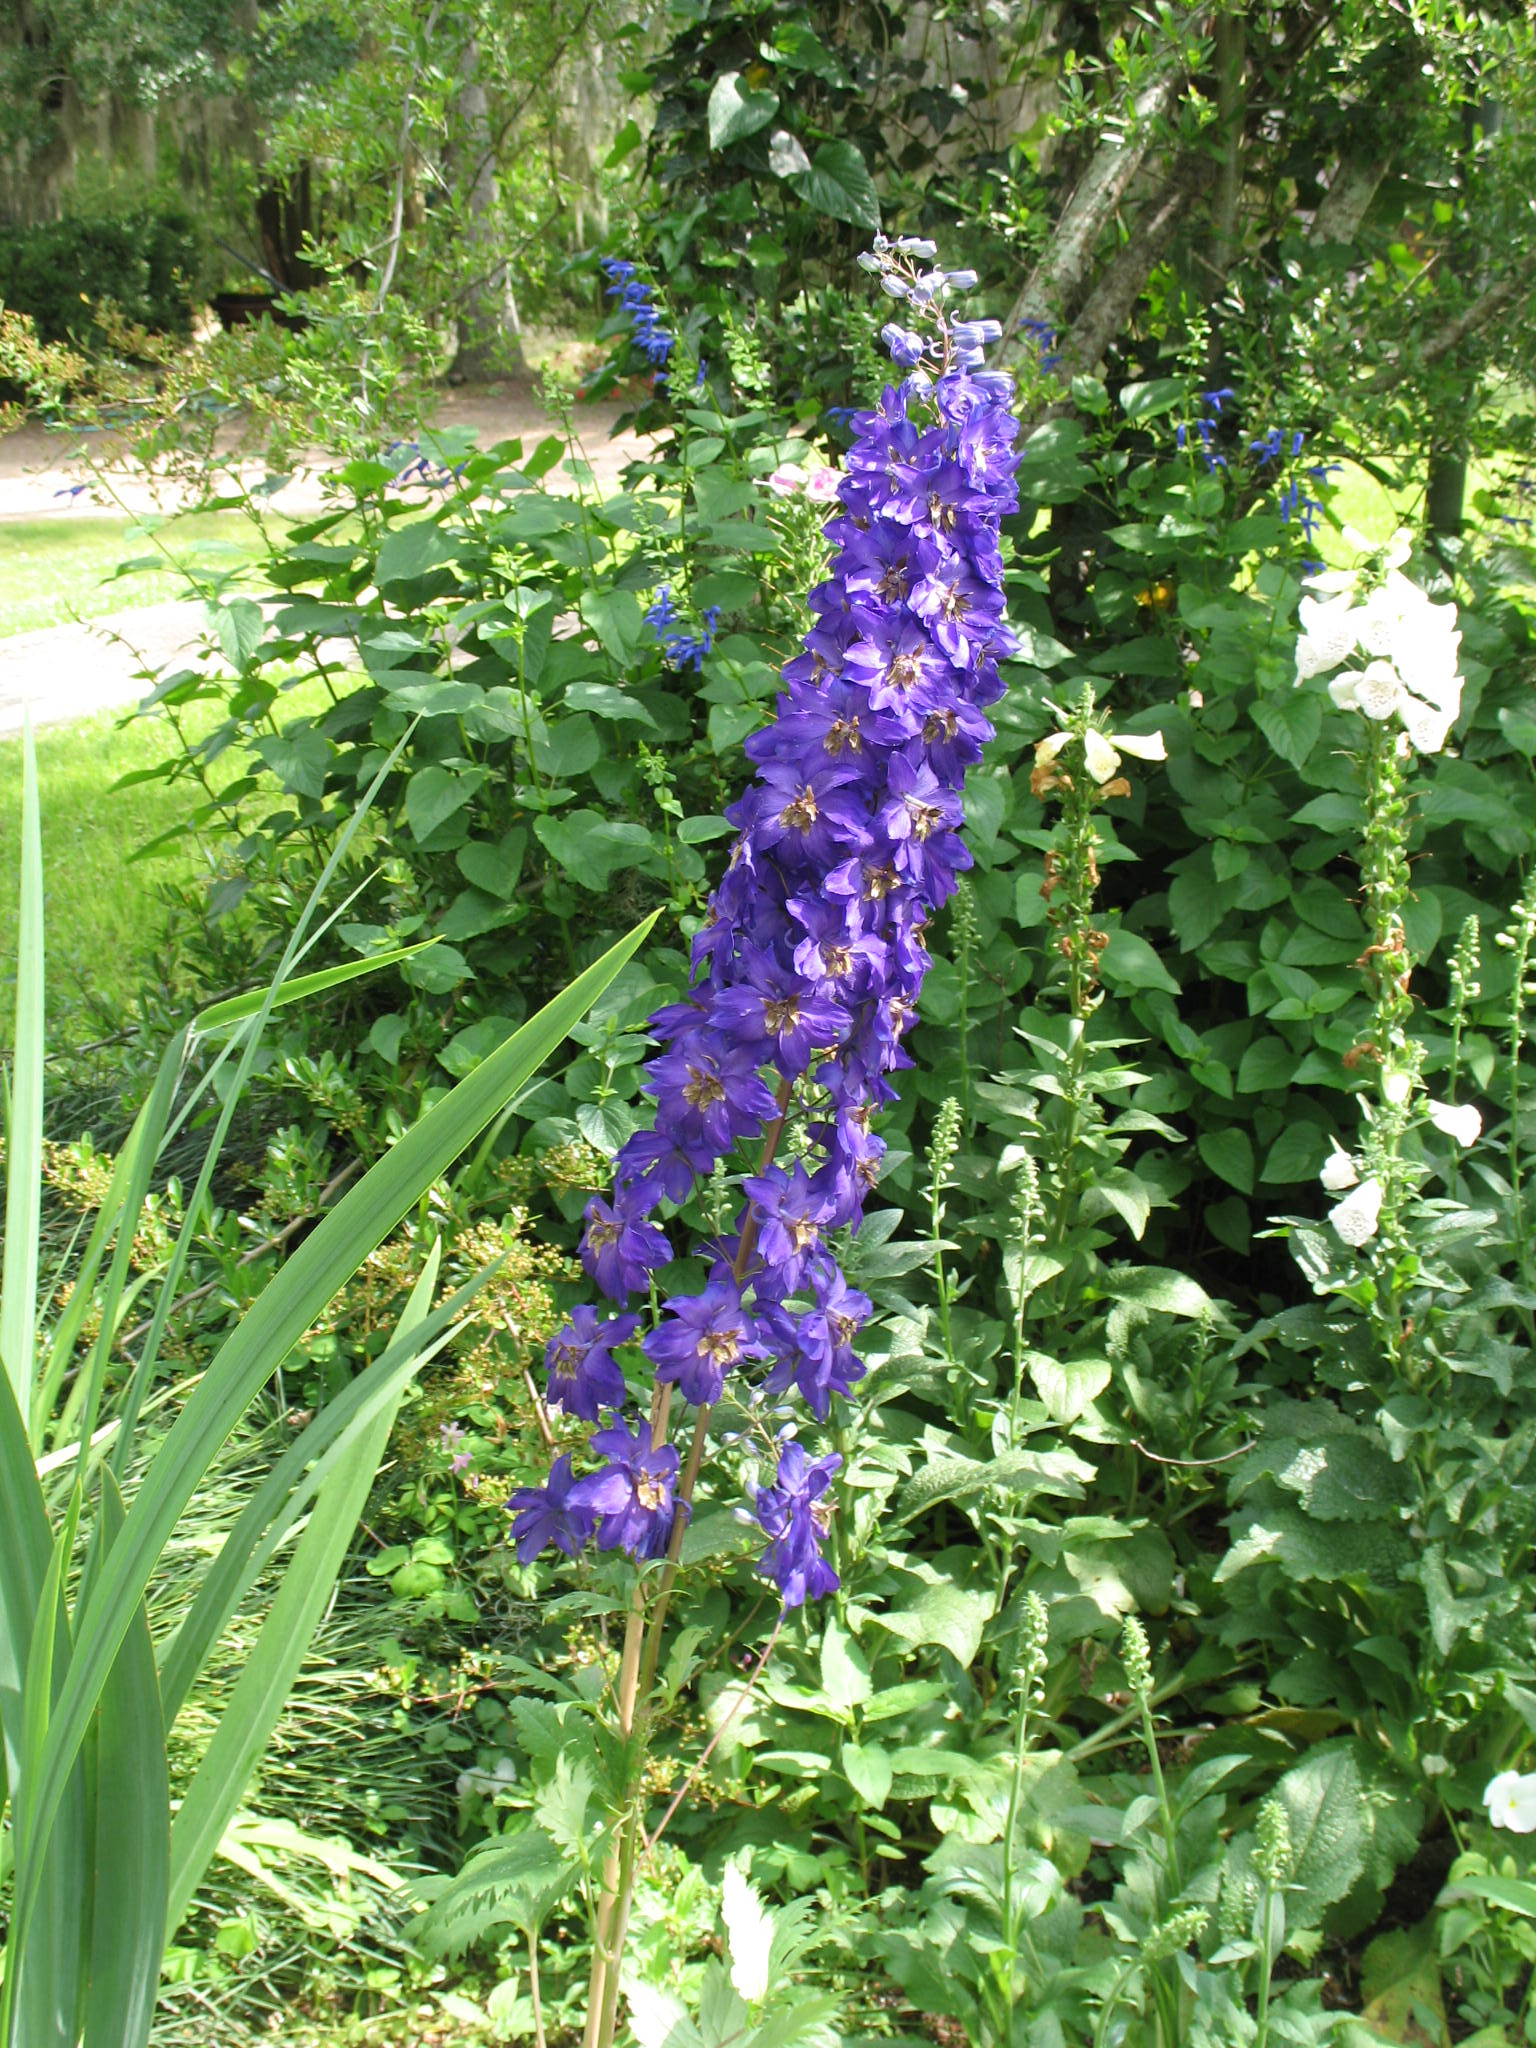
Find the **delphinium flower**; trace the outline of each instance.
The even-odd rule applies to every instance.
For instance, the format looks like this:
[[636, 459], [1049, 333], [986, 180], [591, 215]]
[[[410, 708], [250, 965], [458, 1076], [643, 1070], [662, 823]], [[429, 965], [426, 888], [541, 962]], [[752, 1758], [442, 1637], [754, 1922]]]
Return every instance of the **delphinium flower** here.
[[[997, 665], [1015, 646], [1005, 621], [998, 522], [1017, 507], [1011, 380], [984, 367], [997, 322], [952, 320], [945, 309], [955, 276], [932, 266], [932, 243], [880, 239], [861, 263], [904, 310], [886, 340], [901, 377], [851, 422], [853, 438], [825, 534], [834, 551], [827, 576], [808, 593], [812, 621], [801, 652], [786, 665], [775, 720], [746, 743], [757, 779], [726, 815], [739, 835], [693, 948], [690, 989], [649, 1021], [660, 1044], [643, 1081], [656, 1117], [618, 1152], [613, 1197], [590, 1203], [581, 1257], [594, 1283], [623, 1307], [636, 1295], [654, 1304], [641, 1350], [654, 1373], [649, 1425], [632, 1432], [618, 1407], [591, 1447], [605, 1460], [594, 1474], [515, 1497], [520, 1556], [548, 1541], [566, 1549], [582, 1527], [635, 1556], [677, 1555], [711, 1406], [730, 1389], [774, 1474], [754, 1495], [764, 1570], [790, 1608], [837, 1585], [825, 1555], [837, 1458], [812, 1459], [776, 1422], [792, 1393], [819, 1419], [863, 1377], [854, 1342], [872, 1307], [838, 1267], [831, 1235], [858, 1226], [885, 1149], [872, 1121], [891, 1099], [928, 965], [924, 929], [971, 863], [961, 835], [963, 778], [993, 733], [984, 711], [1004, 692]], [[702, 1293], [659, 1298], [680, 1209], [720, 1172], [740, 1176], [740, 1209], [698, 1252], [708, 1277]], [[589, 1391], [626, 1315], [605, 1326], [590, 1309], [550, 1346], [567, 1383]], [[697, 1409], [693, 1443], [680, 1481], [668, 1424], [674, 1394]], [[678, 628], [665, 590], [651, 616], [662, 637]]]
[[611, 257], [600, 258], [600, 266], [610, 280], [606, 295], [619, 298], [621, 309], [630, 316], [632, 341], [656, 371], [658, 383], [664, 381], [666, 365], [675, 345], [675, 338], [665, 327], [652, 300], [651, 288], [630, 260]]
[[1357, 571], [1329, 570], [1306, 579], [1314, 592], [1303, 597], [1298, 611], [1302, 630], [1297, 647], [1297, 682], [1326, 674], [1330, 696], [1338, 709], [1358, 711], [1367, 720], [1382, 722], [1397, 717], [1411, 745], [1423, 754], [1441, 751], [1459, 714], [1462, 680], [1456, 664], [1460, 639], [1454, 602], [1438, 604], [1400, 572], [1409, 555], [1410, 537], [1402, 531], [1394, 536], [1382, 560], [1383, 577], [1361, 600]]

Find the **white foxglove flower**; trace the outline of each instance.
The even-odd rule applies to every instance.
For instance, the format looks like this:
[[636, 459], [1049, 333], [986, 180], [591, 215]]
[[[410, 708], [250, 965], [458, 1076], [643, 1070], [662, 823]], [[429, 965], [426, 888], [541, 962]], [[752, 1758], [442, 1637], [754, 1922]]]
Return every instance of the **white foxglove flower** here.
[[1536, 1776], [1523, 1775], [1514, 1771], [1504, 1771], [1494, 1777], [1485, 1790], [1484, 1800], [1492, 1825], [1520, 1834], [1536, 1833]]
[[1307, 595], [1300, 600], [1298, 615], [1302, 631], [1296, 650], [1297, 680], [1301, 681], [1336, 669], [1355, 650], [1359, 617], [1350, 589], [1324, 601]]
[[1400, 708], [1404, 694], [1403, 685], [1391, 661], [1378, 659], [1371, 662], [1355, 679], [1355, 706], [1365, 716], [1377, 721], [1384, 721]]
[[1336, 1140], [1331, 1140], [1332, 1149], [1319, 1174], [1319, 1178], [1324, 1189], [1331, 1194], [1341, 1194], [1358, 1183], [1359, 1177], [1356, 1166], [1350, 1155], [1339, 1146]]
[[1373, 1177], [1360, 1182], [1330, 1213], [1329, 1220], [1344, 1243], [1354, 1248], [1362, 1247], [1375, 1235], [1378, 1227], [1384, 1192], [1380, 1181]]
[[1400, 1107], [1407, 1103], [1412, 1090], [1412, 1080], [1410, 1074], [1401, 1070], [1388, 1069], [1382, 1074], [1381, 1084], [1383, 1099], [1391, 1106]]
[[1465, 1150], [1478, 1141], [1482, 1129], [1481, 1113], [1473, 1105], [1430, 1102], [1427, 1106], [1429, 1118], [1433, 1126]]
[[[1159, 761], [1167, 759], [1166, 744], [1161, 732], [1148, 735], [1122, 734], [1107, 735], [1090, 726], [1084, 737], [1085, 764], [1093, 780], [1101, 787], [1113, 779], [1121, 764], [1121, 753], [1146, 761]], [[1062, 729], [1035, 744], [1036, 765], [1046, 766], [1053, 762], [1075, 735]]]

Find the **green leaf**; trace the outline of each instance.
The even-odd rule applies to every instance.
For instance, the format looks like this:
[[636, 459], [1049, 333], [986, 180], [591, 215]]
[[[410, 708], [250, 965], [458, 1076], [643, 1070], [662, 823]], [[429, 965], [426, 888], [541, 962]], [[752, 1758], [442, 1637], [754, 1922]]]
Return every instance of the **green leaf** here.
[[841, 1760], [844, 1774], [864, 1805], [879, 1811], [889, 1795], [894, 1775], [889, 1755], [880, 1745], [844, 1741], [841, 1748]]
[[[162, 1703], [147, 1610], [141, 1601], [101, 1695], [96, 1766], [95, 1869], [90, 1901], [91, 1953], [82, 2048], [144, 2048], [152, 2024], [164, 1948], [170, 1869], [170, 1793]], [[103, 1559], [121, 1532], [125, 1511], [113, 1474], [103, 1465], [100, 1541]]]
[[822, 1694], [837, 1714], [845, 1717], [851, 1709], [864, 1703], [871, 1697], [872, 1687], [868, 1666], [862, 1654], [844, 1628], [834, 1621], [828, 1624], [821, 1646], [820, 1666]]
[[1238, 1126], [1200, 1132], [1197, 1139], [1197, 1148], [1202, 1159], [1215, 1174], [1245, 1194], [1252, 1194], [1255, 1180], [1255, 1161], [1252, 1141], [1246, 1129]]
[[1259, 1093], [1288, 1087], [1294, 1078], [1299, 1061], [1284, 1040], [1278, 1037], [1267, 1037], [1257, 1040], [1246, 1048], [1239, 1063], [1236, 1086], [1239, 1093]]
[[1321, 1167], [1329, 1151], [1327, 1135], [1319, 1126], [1303, 1119], [1284, 1126], [1265, 1159], [1261, 1177], [1265, 1184], [1284, 1185], [1313, 1180]]
[[[384, 1452], [404, 1390], [403, 1382], [383, 1410], [346, 1433], [339, 1446], [335, 1471], [317, 1501], [268, 1614], [191, 1783], [184, 1794], [171, 1833], [166, 1939], [174, 1933], [189, 1905], [196, 1886], [242, 1800], [250, 1776], [275, 1727], [333, 1589]], [[402, 1313], [397, 1335], [404, 1337], [418, 1330], [430, 1305], [442, 1257], [438, 1238]]]
[[1317, 1926], [1327, 1908], [1345, 1898], [1363, 1872], [1367, 1837], [1361, 1776], [1353, 1754], [1347, 1746], [1329, 1747], [1310, 1753], [1283, 1775], [1274, 1789], [1289, 1821], [1292, 1862], [1286, 1895], [1288, 1920], [1293, 1928]]
[[778, 111], [780, 102], [777, 92], [758, 90], [744, 85], [739, 71], [729, 71], [718, 75], [711, 90], [707, 105], [708, 138], [710, 150], [718, 150], [755, 133], [767, 125]]
[[629, 692], [602, 681], [578, 680], [569, 684], [563, 699], [569, 708], [613, 721], [638, 723], [654, 730], [657, 722], [650, 710]]
[[[308, 975], [286, 980], [273, 998], [272, 1008], [283, 1007], [411, 958], [440, 943], [436, 938], [403, 947], [396, 947]], [[252, 1016], [261, 1009], [266, 998], [266, 990], [254, 990], [209, 1007], [194, 1018], [191, 1028], [194, 1035], [205, 1035]]]
[[1139, 422], [1166, 412], [1188, 397], [1189, 387], [1182, 378], [1161, 378], [1126, 385], [1120, 392], [1120, 403], [1127, 420]]
[[1112, 930], [1099, 963], [1101, 979], [1112, 993], [1152, 989], [1178, 995], [1181, 986], [1165, 968], [1157, 953], [1145, 939], [1117, 927]]
[[638, 597], [630, 590], [596, 589], [584, 593], [580, 601], [580, 616], [592, 630], [607, 653], [622, 667], [628, 666], [647, 631]]
[[1112, 1368], [1107, 1361], [1100, 1359], [1057, 1360], [1039, 1352], [1029, 1352], [1027, 1356], [1028, 1370], [1042, 1401], [1058, 1425], [1071, 1426], [1112, 1381]]
[[875, 232], [880, 229], [879, 198], [862, 155], [854, 143], [845, 139], [824, 144], [815, 152], [810, 170], [793, 176], [789, 181], [794, 189], [815, 211]]
[[405, 796], [405, 816], [417, 843], [425, 841], [470, 801], [483, 777], [456, 772], [440, 765], [433, 764], [417, 769], [410, 777]]
[[1111, 1299], [1174, 1315], [1195, 1318], [1215, 1311], [1215, 1304], [1203, 1288], [1187, 1276], [1172, 1269], [1148, 1266], [1119, 1268], [1101, 1277], [1096, 1283], [1099, 1291]]
[[324, 795], [327, 777], [335, 751], [324, 734], [314, 729], [298, 729], [289, 734], [263, 736], [255, 742], [253, 750], [280, 782], [284, 790], [298, 796], [319, 800]]
[[959, 1586], [931, 1563], [922, 1562], [900, 1573], [900, 1589], [893, 1597], [894, 1603], [876, 1617], [882, 1627], [910, 1646], [937, 1645], [949, 1651], [963, 1668], [969, 1668], [979, 1647], [982, 1631], [991, 1615], [994, 1596], [990, 1591]]
[[1321, 701], [1315, 695], [1300, 688], [1256, 699], [1251, 708], [1251, 716], [1275, 753], [1294, 766], [1301, 766], [1310, 755], [1321, 733], [1323, 715]]
[[29, 715], [23, 734], [23, 788], [20, 839], [21, 854], [14, 1049], [5, 1127], [7, 1178], [3, 1270], [0, 1274], [0, 1364], [9, 1380], [18, 1414], [27, 1415], [32, 1388], [40, 1223], [44, 1063], [44, 904], [40, 820], [35, 752]]
[[[157, 1454], [80, 1621], [76, 1648], [51, 1721], [32, 1806], [39, 1835], [51, 1826], [114, 1660], [167, 1542], [216, 1453], [257, 1393], [336, 1293], [446, 1169], [514, 1097], [644, 942], [655, 920], [655, 912], [590, 967], [477, 1070], [430, 1110], [341, 1200], [291, 1254], [210, 1361]], [[39, 1880], [18, 1870], [13, 1926], [30, 1915]]]
[[434, 519], [424, 519], [396, 529], [385, 537], [379, 549], [374, 572], [374, 582], [381, 589], [392, 583], [420, 578], [455, 557], [456, 548]]
[[534, 832], [554, 860], [582, 887], [597, 893], [606, 889], [616, 869], [637, 867], [656, 851], [651, 833], [639, 824], [605, 819], [597, 812], [585, 808], [556, 817], [546, 814], [535, 817]]
[[460, 871], [469, 883], [488, 894], [505, 901], [513, 896], [520, 876], [527, 842], [526, 830], [515, 826], [498, 841], [471, 841], [456, 850], [455, 859]]

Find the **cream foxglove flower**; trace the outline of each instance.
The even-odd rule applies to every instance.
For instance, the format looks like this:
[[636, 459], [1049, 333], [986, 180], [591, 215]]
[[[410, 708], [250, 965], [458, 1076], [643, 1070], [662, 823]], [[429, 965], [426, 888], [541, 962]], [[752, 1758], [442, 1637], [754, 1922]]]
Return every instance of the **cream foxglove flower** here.
[[1427, 1106], [1429, 1118], [1434, 1127], [1464, 1149], [1476, 1143], [1481, 1134], [1482, 1122], [1480, 1113], [1474, 1105], [1430, 1102]]
[[1401, 707], [1404, 694], [1403, 685], [1392, 663], [1386, 660], [1374, 660], [1355, 679], [1355, 707], [1366, 717], [1383, 722]]
[[[1166, 744], [1161, 732], [1148, 735], [1122, 734], [1106, 735], [1091, 726], [1084, 737], [1085, 762], [1090, 775], [1101, 788], [1113, 779], [1121, 764], [1122, 753], [1144, 761], [1161, 761], [1167, 759]], [[1035, 752], [1036, 766], [1049, 766], [1074, 737], [1070, 731], [1060, 730], [1037, 742]]]
[[1523, 1775], [1514, 1771], [1505, 1771], [1496, 1775], [1488, 1785], [1483, 1796], [1493, 1826], [1524, 1834], [1536, 1832], [1536, 1776]]
[[1301, 598], [1298, 615], [1302, 631], [1296, 650], [1297, 681], [1302, 681], [1337, 669], [1356, 647], [1359, 617], [1350, 588], [1324, 601], [1309, 595]]
[[1331, 1194], [1341, 1194], [1358, 1183], [1359, 1176], [1354, 1160], [1335, 1140], [1330, 1140], [1333, 1147], [1318, 1176], [1324, 1189]]
[[1373, 1177], [1360, 1182], [1330, 1213], [1329, 1220], [1344, 1243], [1354, 1248], [1360, 1248], [1375, 1235], [1378, 1227], [1384, 1192], [1380, 1181]]
[[726, 1927], [732, 1987], [750, 2004], [759, 2004], [766, 1997], [770, 1979], [770, 1959], [774, 1930], [774, 1916], [765, 1906], [759, 1893], [734, 1862], [725, 1867], [722, 1884], [721, 1915]]
[[1406, 1104], [1412, 1091], [1412, 1077], [1407, 1071], [1389, 1068], [1382, 1073], [1381, 1084], [1383, 1098], [1390, 1106], [1401, 1107]]

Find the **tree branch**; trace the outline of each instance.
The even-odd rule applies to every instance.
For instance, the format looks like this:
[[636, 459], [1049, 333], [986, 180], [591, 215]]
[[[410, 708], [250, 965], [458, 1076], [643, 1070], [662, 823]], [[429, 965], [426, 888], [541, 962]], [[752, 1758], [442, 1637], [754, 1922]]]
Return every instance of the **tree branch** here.
[[1385, 366], [1356, 390], [1373, 395], [1391, 388], [1413, 369], [1429, 367], [1453, 352], [1470, 336], [1490, 324], [1536, 280], [1536, 250], [1531, 251], [1511, 273], [1485, 291], [1415, 354]]

